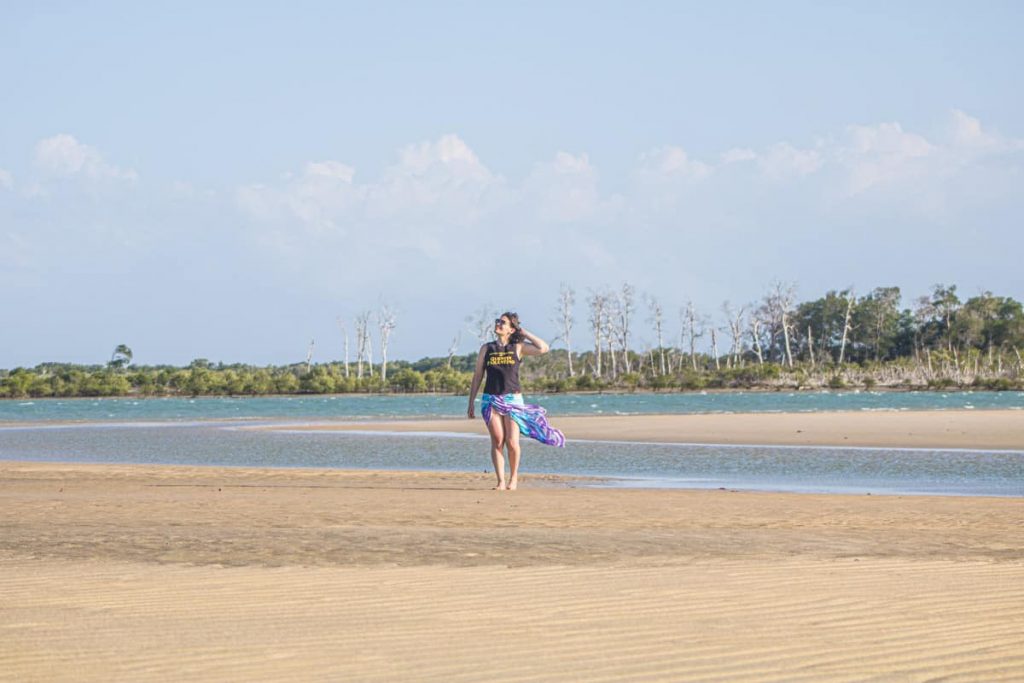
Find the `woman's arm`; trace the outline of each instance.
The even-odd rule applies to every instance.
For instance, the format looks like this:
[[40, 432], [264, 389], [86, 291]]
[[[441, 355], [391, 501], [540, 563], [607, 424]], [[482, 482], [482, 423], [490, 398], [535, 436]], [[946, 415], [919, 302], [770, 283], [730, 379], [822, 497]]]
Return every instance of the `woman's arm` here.
[[468, 419], [475, 419], [475, 412], [474, 407], [476, 395], [479, 389], [484, 370], [484, 364], [486, 349], [486, 344], [480, 348], [470, 390], [467, 413]]
[[547, 342], [536, 336], [521, 327], [519, 331], [526, 343], [521, 344], [520, 355], [536, 356], [546, 354], [550, 349]]

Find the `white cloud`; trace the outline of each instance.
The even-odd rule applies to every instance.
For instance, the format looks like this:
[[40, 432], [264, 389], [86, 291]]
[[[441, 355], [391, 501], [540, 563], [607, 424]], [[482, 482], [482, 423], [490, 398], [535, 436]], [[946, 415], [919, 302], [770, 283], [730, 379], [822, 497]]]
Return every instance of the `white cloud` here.
[[[1017, 142], [1000, 137], [963, 112], [953, 112], [953, 130], [945, 141], [933, 141], [894, 122], [852, 126], [804, 145], [783, 140], [757, 149], [733, 147], [707, 161], [693, 158], [682, 146], [657, 147], [639, 156], [621, 191], [603, 191], [600, 170], [586, 153], [558, 152], [552, 159], [537, 164], [521, 182], [511, 183], [490, 170], [464, 140], [453, 134], [403, 147], [378, 178], [361, 179], [350, 165], [333, 160], [311, 162], [275, 181], [237, 189], [237, 206], [259, 221], [250, 224], [250, 237], [285, 260], [307, 267], [310, 260], [330, 261], [337, 253], [357, 254], [346, 261], [347, 278], [358, 268], [364, 278], [380, 276], [371, 266], [383, 262], [399, 272], [420, 260], [437, 265], [471, 262], [480, 254], [479, 231], [514, 231], [521, 248], [570, 253], [593, 264], [621, 258], [630, 239], [640, 236], [666, 245], [699, 243], [698, 235], [755, 230], [760, 225], [804, 211], [803, 224], [823, 219], [815, 212], [854, 209], [875, 213], [881, 200], [888, 211], [942, 220], [967, 205], [982, 206], [994, 195], [1003, 196], [1011, 180], [1003, 167], [977, 172], [991, 155], [977, 150], [1013, 149]], [[966, 188], [983, 185], [995, 188], [984, 195]], [[993, 173], [1002, 183], [988, 182]]]
[[[727, 287], [748, 288], [773, 277], [797, 277], [834, 286], [836, 265], [820, 258], [841, 234], [844, 248], [843, 282], [858, 271], [887, 282], [886, 272], [917, 272], [931, 281], [936, 270], [973, 267], [981, 274], [1012, 272], [1012, 254], [1018, 252], [1023, 145], [964, 112], [953, 111], [938, 132], [926, 134], [894, 122], [853, 126], [802, 138], [708, 152], [699, 159], [681, 145], [656, 146], [623, 167], [605, 168], [582, 150], [554, 154], [514, 180], [502, 177], [459, 136], [448, 135], [399, 148], [381, 173], [369, 178], [348, 163], [323, 156], [225, 196], [195, 182], [144, 184], [132, 192], [79, 192], [136, 177], [70, 136], [55, 136], [37, 145], [34, 169], [16, 177], [0, 171], [0, 279], [22, 288], [33, 279], [46, 284], [56, 272], [79, 273], [83, 262], [97, 273], [124, 274], [139, 282], [160, 281], [151, 270], [184, 268], [203, 291], [226, 285], [212, 299], [229, 300], [258, 272], [288, 311], [293, 304], [354, 309], [381, 294], [403, 304], [414, 300], [441, 313], [417, 326], [426, 331], [447, 325], [445, 311], [456, 311], [455, 323], [496, 274], [495, 263], [506, 265], [522, 300], [534, 300], [539, 311], [561, 279], [582, 289], [625, 280], [666, 297], [738, 295]], [[30, 193], [45, 194], [55, 201], [31, 201]], [[984, 251], [998, 260], [972, 258]]]
[[974, 159], [987, 156], [996, 156], [1024, 152], [1024, 139], [1006, 137], [996, 132], [984, 128], [980, 120], [967, 114], [961, 110], [953, 110], [951, 114], [951, 122], [949, 128], [949, 133], [951, 144], [960, 158]]
[[820, 153], [813, 149], [799, 149], [786, 142], [773, 144], [765, 153], [757, 155], [757, 162], [761, 170], [766, 176], [775, 180], [785, 180], [802, 177], [817, 171], [822, 167], [823, 161]]
[[81, 143], [69, 134], [59, 134], [39, 141], [35, 148], [34, 162], [36, 169], [46, 176], [57, 178], [81, 177], [96, 182], [116, 181], [121, 182], [135, 182], [138, 177], [134, 169], [124, 169], [106, 162], [98, 150], [88, 145]]
[[400, 152], [400, 163], [397, 168], [404, 174], [425, 176], [441, 168], [449, 169], [451, 174], [486, 182], [492, 179], [491, 174], [480, 162], [477, 156], [467, 144], [456, 135], [447, 133], [436, 142], [427, 141], [407, 146]]
[[366, 186], [367, 213], [375, 217], [396, 217], [410, 212], [463, 225], [471, 225], [504, 201], [504, 181], [484, 166], [469, 146], [456, 135], [448, 134], [433, 142], [423, 142], [409, 146], [401, 150], [398, 163], [388, 168], [380, 182]]
[[684, 149], [676, 146], [670, 146], [653, 150], [640, 156], [640, 164], [643, 172], [660, 174], [666, 176], [677, 176], [695, 179], [703, 178], [711, 172], [712, 167], [705, 163], [690, 158]]
[[683, 148], [676, 146], [667, 146], [650, 150], [639, 157], [631, 178], [632, 185], [625, 198], [625, 203], [633, 221], [643, 222], [649, 215], [675, 211], [680, 202], [688, 201], [690, 192], [716, 170], [714, 166], [691, 158]]
[[465, 225], [473, 224], [501, 200], [503, 181], [484, 166], [467, 144], [455, 135], [445, 135], [435, 142], [424, 142], [408, 146], [399, 152], [399, 162], [387, 168], [379, 182], [355, 183], [355, 168], [333, 160], [307, 163], [300, 173], [286, 175], [281, 185], [258, 184], [241, 188], [237, 194], [238, 204], [252, 216], [264, 220], [298, 219], [300, 224], [318, 231], [345, 231], [348, 224], [403, 221], [405, 226], [425, 219]]
[[14, 179], [12, 174], [8, 171], [4, 169], [0, 169], [0, 188], [8, 190], [12, 190], [14, 186]]
[[305, 226], [318, 231], [339, 229], [338, 221], [342, 219], [347, 209], [358, 203], [358, 191], [352, 184], [355, 172], [353, 168], [336, 161], [308, 162], [299, 174], [286, 174], [282, 186], [271, 186], [260, 184], [243, 187], [238, 190], [237, 199], [241, 207], [254, 217], [266, 221], [296, 218]]
[[926, 158], [935, 154], [937, 148], [920, 135], [905, 132], [900, 124], [893, 122], [872, 126], [854, 125], [847, 127], [845, 139], [834, 150], [838, 161], [848, 172], [847, 194], [856, 195], [877, 186], [888, 185], [918, 177], [928, 168]]
[[746, 148], [731, 148], [722, 154], [720, 158], [722, 164], [739, 163], [749, 161], [753, 161], [757, 159], [757, 155], [752, 149]]
[[598, 173], [586, 154], [576, 156], [560, 150], [552, 161], [536, 165], [524, 183], [521, 200], [525, 205], [532, 208], [536, 218], [544, 222], [555, 223], [568, 223], [586, 220], [613, 211], [618, 202], [618, 198], [602, 199], [598, 189]]
[[980, 120], [967, 114], [961, 110], [953, 110], [951, 117], [952, 139], [955, 144], [960, 147], [988, 149], [998, 149], [1006, 147], [997, 137], [983, 130]]

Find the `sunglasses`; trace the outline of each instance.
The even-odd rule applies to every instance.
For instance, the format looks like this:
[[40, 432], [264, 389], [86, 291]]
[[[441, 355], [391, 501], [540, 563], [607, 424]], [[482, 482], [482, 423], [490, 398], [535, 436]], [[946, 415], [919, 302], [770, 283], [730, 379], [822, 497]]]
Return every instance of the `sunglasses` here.
[[495, 326], [503, 326], [509, 324], [502, 318], [498, 318], [494, 320]]

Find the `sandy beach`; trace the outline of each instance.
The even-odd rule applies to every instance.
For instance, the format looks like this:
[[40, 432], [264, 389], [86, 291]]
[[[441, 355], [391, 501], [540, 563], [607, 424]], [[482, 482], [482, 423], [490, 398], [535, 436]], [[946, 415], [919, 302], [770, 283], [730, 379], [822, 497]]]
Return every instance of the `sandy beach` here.
[[0, 462], [0, 680], [503, 680], [1018, 680], [1024, 677], [1024, 500], [1012, 498], [810, 495], [706, 491], [592, 489], [571, 478], [525, 476], [518, 492], [492, 492], [490, 475]]
[[[566, 433], [567, 438], [655, 443], [682, 443], [944, 448], [1024, 450], [1024, 411], [1014, 410], [955, 411], [909, 411], [648, 415], [612, 416], [551, 416], [552, 424]], [[318, 423], [289, 428], [324, 430], [486, 433], [482, 420], [454, 419]]]

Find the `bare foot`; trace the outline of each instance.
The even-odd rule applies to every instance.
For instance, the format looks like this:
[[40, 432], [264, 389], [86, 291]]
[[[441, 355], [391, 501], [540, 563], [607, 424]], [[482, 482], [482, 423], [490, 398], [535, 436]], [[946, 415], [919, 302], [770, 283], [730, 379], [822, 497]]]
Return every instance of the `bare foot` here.
[[507, 490], [516, 490], [517, 488], [517, 478], [513, 477], [509, 482], [507, 488]]
[[505, 482], [503, 481], [499, 481], [498, 484], [491, 490], [496, 490], [500, 491], [505, 490]]

